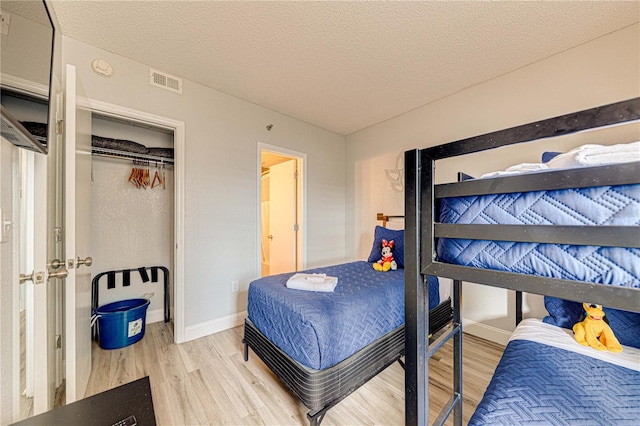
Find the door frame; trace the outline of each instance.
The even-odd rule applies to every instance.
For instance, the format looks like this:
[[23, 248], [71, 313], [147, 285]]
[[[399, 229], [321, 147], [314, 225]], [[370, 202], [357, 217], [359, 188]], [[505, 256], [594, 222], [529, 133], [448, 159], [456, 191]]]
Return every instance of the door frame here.
[[256, 265], [257, 277], [260, 277], [262, 273], [262, 254], [260, 249], [261, 245], [262, 230], [261, 215], [261, 181], [262, 153], [267, 152], [292, 158], [297, 160], [298, 170], [298, 206], [300, 210], [299, 215], [300, 219], [299, 224], [299, 242], [296, 255], [300, 260], [298, 266], [298, 270], [304, 270], [307, 264], [307, 184], [306, 168], [307, 160], [307, 154], [273, 145], [264, 143], [257, 141], [257, 164], [256, 168], [257, 196], [257, 200], [256, 204], [258, 213], [256, 218], [257, 230], [257, 246]]
[[173, 131], [174, 135], [174, 237], [175, 241], [174, 254], [173, 283], [174, 309], [173, 315], [174, 329], [174, 343], [181, 343], [185, 341], [185, 304], [184, 272], [185, 210], [185, 122], [100, 101], [89, 99], [89, 107], [92, 113], [96, 113], [105, 116], [148, 124]]
[[[20, 272], [29, 272], [34, 270], [35, 252], [35, 227], [36, 223], [34, 206], [37, 191], [43, 192], [41, 188], [35, 186], [35, 157], [36, 153], [22, 148], [18, 152], [19, 170], [18, 176], [21, 197], [19, 201], [19, 238], [20, 242], [18, 263]], [[22, 349], [25, 354], [25, 388], [24, 395], [20, 395], [21, 404], [23, 398], [34, 398], [34, 342], [35, 320], [34, 303], [34, 282], [27, 281], [20, 286], [20, 312], [24, 311], [25, 319], [25, 336], [24, 349], [22, 345], [22, 336], [20, 344], [20, 363], [22, 363]], [[46, 251], [46, 234], [39, 237], [43, 243]], [[38, 193], [38, 197], [46, 197], [46, 193]]]
[[19, 420], [20, 408], [20, 366], [19, 301], [19, 280], [20, 268], [18, 254], [19, 245], [20, 219], [18, 215], [20, 201], [17, 196], [19, 189], [19, 175], [18, 170], [19, 160], [18, 147], [0, 136], [0, 172], [0, 205], [1, 209], [0, 222], [5, 240], [0, 239], [0, 315], [0, 334], [2, 338], [0, 345], [0, 366], [3, 376], [0, 382], [0, 423], [11, 423]]

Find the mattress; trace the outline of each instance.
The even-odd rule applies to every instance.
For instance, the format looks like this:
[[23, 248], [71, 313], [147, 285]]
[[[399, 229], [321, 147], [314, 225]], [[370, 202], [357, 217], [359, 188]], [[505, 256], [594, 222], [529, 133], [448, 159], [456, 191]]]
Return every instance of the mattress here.
[[640, 417], [640, 349], [624, 345], [622, 353], [613, 353], [579, 345], [572, 336], [571, 331], [547, 324], [535, 319], [526, 319], [517, 328], [507, 346], [484, 396], [470, 420], [469, 425], [512, 425], [516, 424], [539, 425], [589, 425], [600, 426], [605, 424], [626, 425], [637, 424]]
[[[640, 225], [640, 185], [636, 184], [534, 192], [441, 198], [439, 222], [462, 224], [576, 225], [596, 226], [601, 225], [634, 226]], [[567, 279], [629, 287], [640, 288], [640, 250], [633, 248], [583, 246], [440, 238], [437, 243], [437, 260], [447, 263], [554, 278]]]
[[[298, 363], [308, 368], [319, 370], [330, 367], [344, 360], [380, 337], [404, 324], [404, 271], [400, 269], [386, 272], [375, 271], [370, 262], [358, 261], [304, 271], [310, 273], [324, 273], [338, 278], [338, 284], [333, 293], [286, 289], [286, 282], [293, 273], [282, 274], [261, 278], [250, 283], [248, 294], [248, 317], [257, 329], [278, 348]], [[430, 309], [439, 304], [439, 289], [437, 278], [429, 277], [429, 301]]]

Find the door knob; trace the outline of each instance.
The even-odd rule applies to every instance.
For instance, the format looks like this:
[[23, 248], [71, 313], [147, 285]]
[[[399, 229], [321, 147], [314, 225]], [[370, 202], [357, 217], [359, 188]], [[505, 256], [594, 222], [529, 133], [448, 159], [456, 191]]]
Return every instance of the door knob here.
[[68, 270], [64, 268], [62, 268], [58, 270], [53, 272], [49, 272], [48, 277], [48, 279], [54, 278], [63, 279], [67, 277], [68, 275]]
[[51, 262], [48, 266], [55, 270], [60, 268], [60, 267], [64, 266], [64, 262], [57, 259], [55, 259], [51, 261]]
[[27, 275], [28, 274], [22, 274], [22, 272], [19, 276], [19, 281], [21, 285], [27, 281], [33, 281], [33, 280], [35, 272], [34, 270], [31, 274]]
[[19, 276], [19, 283], [22, 284], [26, 282], [27, 281], [31, 281], [35, 284], [42, 284], [44, 281], [44, 272], [36, 272], [34, 271], [30, 274], [22, 274], [22, 272]]
[[86, 257], [84, 260], [79, 257], [77, 257], [76, 262], [76, 266], [78, 267], [82, 265], [89, 267], [92, 265], [92, 258], [90, 257]]

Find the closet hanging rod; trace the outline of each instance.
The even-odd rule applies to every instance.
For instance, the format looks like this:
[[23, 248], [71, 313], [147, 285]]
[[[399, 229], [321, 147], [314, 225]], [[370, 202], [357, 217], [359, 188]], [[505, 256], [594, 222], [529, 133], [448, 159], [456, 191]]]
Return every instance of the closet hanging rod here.
[[98, 147], [92, 147], [91, 151], [93, 155], [124, 159], [142, 160], [149, 161], [157, 162], [163, 164], [173, 166], [174, 164], [174, 159], [166, 157], [143, 154]]

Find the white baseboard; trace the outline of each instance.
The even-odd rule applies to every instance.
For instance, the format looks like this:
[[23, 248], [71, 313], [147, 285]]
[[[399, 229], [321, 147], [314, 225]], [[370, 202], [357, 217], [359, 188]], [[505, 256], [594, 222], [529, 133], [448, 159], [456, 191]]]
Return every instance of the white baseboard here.
[[157, 322], [164, 321], [164, 309], [157, 309], [153, 310], [148, 310], [146, 314], [146, 324], [149, 324]]
[[499, 344], [506, 345], [511, 335], [511, 332], [507, 331], [468, 319], [463, 318], [462, 322], [463, 326], [463, 332], [465, 332], [473, 335]]
[[238, 313], [202, 323], [191, 326], [187, 326], [185, 330], [184, 342], [188, 341], [233, 328], [242, 325], [247, 315], [246, 310]]

